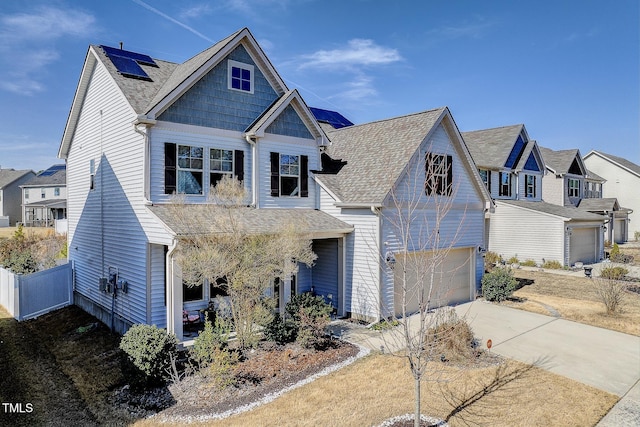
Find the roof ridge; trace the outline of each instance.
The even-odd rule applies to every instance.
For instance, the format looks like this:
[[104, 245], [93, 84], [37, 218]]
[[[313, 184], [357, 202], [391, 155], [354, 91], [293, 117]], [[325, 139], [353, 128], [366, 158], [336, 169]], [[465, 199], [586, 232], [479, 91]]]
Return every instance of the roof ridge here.
[[382, 119], [376, 120], [369, 122], [357, 124], [338, 129], [330, 130], [329, 133], [333, 133], [339, 131], [348, 129], [352, 129], [379, 123], [387, 122], [409, 117], [421, 115], [428, 113], [430, 113], [441, 110], [444, 110], [448, 108], [446, 105], [441, 107], [435, 108], [419, 112], [416, 112], [398, 116]]

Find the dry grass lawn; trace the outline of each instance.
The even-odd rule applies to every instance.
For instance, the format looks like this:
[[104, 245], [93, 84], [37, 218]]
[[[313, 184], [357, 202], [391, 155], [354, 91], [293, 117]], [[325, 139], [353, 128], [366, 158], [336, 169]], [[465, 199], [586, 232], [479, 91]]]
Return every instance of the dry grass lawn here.
[[604, 305], [597, 296], [594, 287], [595, 280], [591, 279], [546, 272], [542, 272], [520, 269], [514, 271], [514, 276], [529, 283], [515, 292], [513, 296], [520, 298], [522, 302], [509, 301], [503, 304], [513, 307], [548, 315], [553, 313], [546, 309], [545, 305], [554, 308], [563, 318], [591, 325], [634, 335], [640, 336], [640, 295], [629, 292], [625, 294], [623, 306], [620, 313], [613, 315], [606, 314]]
[[[48, 236], [53, 234], [56, 232], [52, 228], [42, 227], [24, 227], [23, 230], [26, 236], [36, 235], [37, 236]], [[13, 237], [14, 234], [18, 227], [0, 227], [0, 239]]]
[[[616, 396], [519, 362], [509, 361], [502, 365], [461, 371], [453, 368], [449, 369], [451, 380], [445, 383], [423, 383], [422, 413], [447, 420], [451, 426], [470, 425], [515, 426], [594, 426], [618, 400]], [[413, 412], [413, 383], [405, 359], [378, 354], [361, 359], [352, 365], [284, 395], [272, 402], [245, 413], [222, 420], [203, 422], [199, 425], [220, 426], [375, 426], [392, 417]], [[137, 421], [136, 426], [156, 426], [157, 419]]]

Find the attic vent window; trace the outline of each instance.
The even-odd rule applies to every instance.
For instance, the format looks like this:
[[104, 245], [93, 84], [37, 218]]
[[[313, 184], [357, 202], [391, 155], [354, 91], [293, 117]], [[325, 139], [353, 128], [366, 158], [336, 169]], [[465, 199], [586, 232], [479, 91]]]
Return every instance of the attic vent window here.
[[246, 64], [231, 60], [228, 60], [228, 89], [245, 92], [253, 94], [254, 90], [254, 68], [251, 64]]
[[102, 45], [100, 46], [116, 68], [120, 74], [126, 77], [149, 81], [153, 81], [151, 79], [141, 66], [142, 65], [158, 68], [158, 66], [150, 56], [120, 49], [118, 49]]

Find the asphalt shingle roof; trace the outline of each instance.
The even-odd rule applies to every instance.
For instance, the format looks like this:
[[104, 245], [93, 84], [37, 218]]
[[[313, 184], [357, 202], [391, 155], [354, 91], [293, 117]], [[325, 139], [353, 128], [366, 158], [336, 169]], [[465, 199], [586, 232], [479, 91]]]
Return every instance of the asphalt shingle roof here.
[[333, 159], [347, 162], [336, 175], [318, 173], [316, 178], [344, 203], [382, 203], [410, 159], [447, 110], [446, 106], [424, 112], [333, 130], [324, 128], [331, 143], [326, 152]]
[[32, 187], [39, 186], [37, 187], [48, 186], [62, 186], [66, 185], [66, 169], [61, 169], [50, 175], [45, 175], [39, 174], [34, 177], [21, 186], [24, 187]]
[[4, 169], [0, 169], [0, 189], [1, 189], [7, 186], [25, 175], [29, 173], [33, 173], [33, 170], [24, 170]]
[[[322, 211], [311, 209], [258, 209], [246, 207], [234, 208], [234, 217], [246, 232], [258, 234], [274, 232], [289, 224], [296, 224], [301, 233], [309, 233], [313, 235], [317, 233], [348, 233], [354, 230], [352, 226]], [[156, 216], [171, 230], [178, 235], [189, 235], [196, 229], [202, 233], [215, 233], [221, 230], [214, 225], [219, 222], [220, 211], [212, 209], [207, 205], [199, 204], [178, 205], [179, 209], [184, 210], [184, 217], [189, 219], [186, 224], [176, 217], [174, 210], [177, 205], [155, 205], [148, 208]]]
[[540, 150], [546, 165], [557, 174], [564, 174], [568, 173], [571, 166], [575, 159], [580, 157], [578, 149], [554, 150], [544, 147], [540, 147]]
[[[477, 166], [482, 168], [497, 169], [503, 168], [516, 140], [522, 131], [523, 124], [514, 125], [482, 130], [470, 131], [461, 133], [465, 141], [473, 159]], [[526, 155], [525, 160], [532, 148], [528, 148]]]
[[506, 204], [516, 206], [527, 209], [573, 220], [584, 221], [605, 221], [604, 217], [600, 215], [588, 212], [584, 210], [571, 206], [561, 206], [545, 202], [513, 200], [496, 200], [496, 204]]

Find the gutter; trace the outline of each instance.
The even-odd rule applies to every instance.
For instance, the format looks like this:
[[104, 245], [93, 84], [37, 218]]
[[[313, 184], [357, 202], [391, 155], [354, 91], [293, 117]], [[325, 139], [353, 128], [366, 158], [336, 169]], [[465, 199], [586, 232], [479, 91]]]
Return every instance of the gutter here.
[[[144, 145], [143, 166], [143, 201], [145, 205], [151, 205], [150, 196], [150, 146], [148, 128], [156, 124], [156, 120], [153, 120], [144, 115], [138, 115], [136, 119], [133, 123], [133, 127], [135, 132], [143, 136]], [[144, 125], [144, 130], [139, 129], [139, 125]]]
[[258, 203], [258, 188], [257, 165], [257, 158], [258, 154], [257, 145], [257, 136], [249, 134], [245, 134], [245, 139], [251, 147], [252, 165], [251, 179], [252, 179], [251, 185], [252, 191], [252, 195], [251, 206], [255, 208], [259, 208]]

